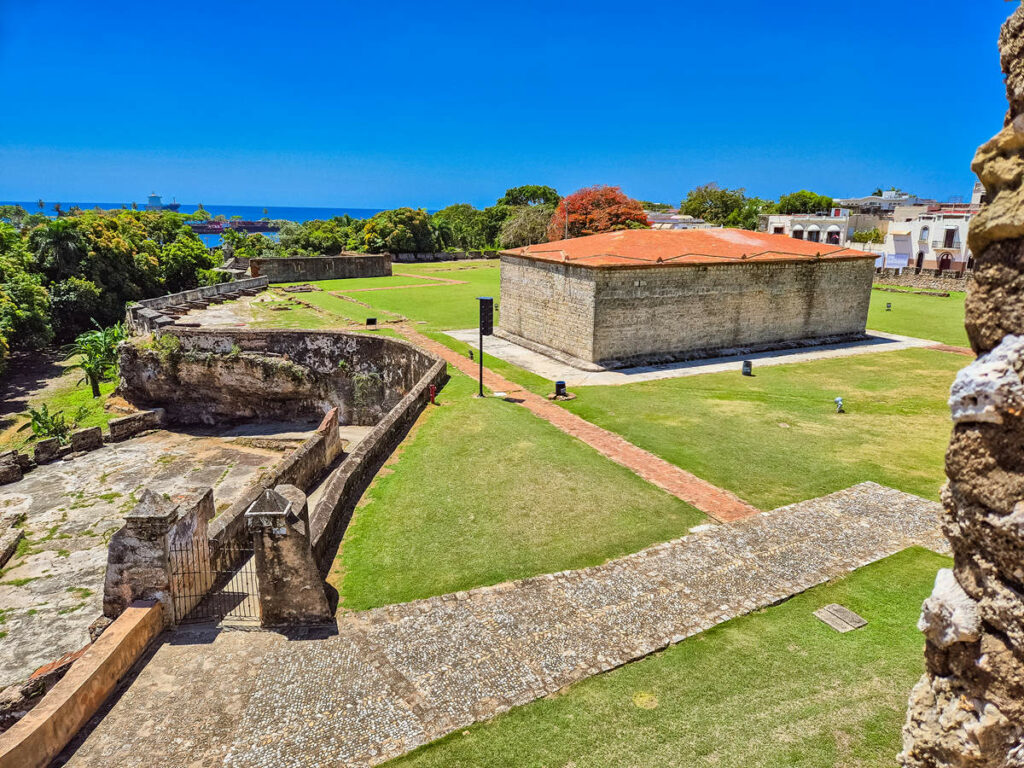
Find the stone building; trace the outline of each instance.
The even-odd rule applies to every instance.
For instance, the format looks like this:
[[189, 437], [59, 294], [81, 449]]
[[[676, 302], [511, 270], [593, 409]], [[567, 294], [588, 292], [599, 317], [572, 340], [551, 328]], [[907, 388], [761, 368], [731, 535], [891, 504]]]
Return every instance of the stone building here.
[[764, 349], [858, 337], [865, 333], [875, 255], [832, 245], [797, 240], [790, 237], [730, 229], [706, 230], [625, 230], [535, 245], [502, 252], [500, 321], [497, 335], [585, 369], [619, 367], [644, 361], [664, 361], [703, 357], [718, 351]]

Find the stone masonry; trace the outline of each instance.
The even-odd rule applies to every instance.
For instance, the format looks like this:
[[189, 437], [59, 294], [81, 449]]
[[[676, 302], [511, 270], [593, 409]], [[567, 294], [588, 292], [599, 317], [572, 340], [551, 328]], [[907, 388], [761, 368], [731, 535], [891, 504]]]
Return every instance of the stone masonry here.
[[[771, 349], [789, 345], [862, 337], [865, 330], [874, 267], [870, 255], [774, 235], [668, 231], [609, 233], [626, 239], [608, 246], [640, 255], [623, 256], [616, 252], [574, 256], [575, 250], [600, 248], [580, 243], [587, 237], [529, 247], [548, 250], [503, 252], [501, 258], [501, 302], [498, 335], [586, 369], [704, 357], [725, 350]], [[701, 236], [699, 243], [671, 242], [676, 236]], [[570, 249], [561, 260], [550, 255], [562, 248]], [[683, 251], [682, 255], [661, 257], [659, 253], [674, 254], [673, 247]]]
[[68, 762], [70, 768], [107, 764], [121, 768], [207, 766], [298, 768], [312, 765], [373, 766], [456, 730], [557, 691], [577, 681], [644, 656], [729, 619], [766, 606], [915, 544], [943, 550], [938, 504], [868, 482], [828, 496], [788, 506], [729, 525], [705, 525], [686, 536], [595, 567], [546, 575], [342, 616], [336, 634], [222, 633], [214, 639], [165, 644]]
[[933, 593], [924, 604], [919, 626], [925, 635], [926, 672], [911, 694], [900, 763], [909, 768], [1021, 768], [1024, 764], [1024, 8], [1019, 7], [1005, 24], [999, 41], [1010, 106], [1003, 130], [979, 149], [972, 166], [983, 183], [989, 200], [971, 223], [969, 245], [976, 257], [975, 280], [967, 295], [966, 326], [977, 360], [957, 375], [950, 400], [955, 427], [945, 462], [949, 482], [943, 494], [945, 508], [944, 529], [954, 552], [954, 570], [939, 572]]

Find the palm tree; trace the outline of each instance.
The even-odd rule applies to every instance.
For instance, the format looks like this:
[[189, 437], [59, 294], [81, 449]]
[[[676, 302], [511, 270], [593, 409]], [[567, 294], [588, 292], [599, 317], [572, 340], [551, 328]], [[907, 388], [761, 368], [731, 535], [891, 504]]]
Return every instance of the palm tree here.
[[59, 280], [71, 274], [86, 250], [85, 241], [75, 222], [68, 219], [57, 219], [34, 231], [31, 237], [31, 244], [43, 268], [49, 272], [54, 272]]
[[124, 328], [120, 322], [108, 328], [101, 328], [97, 325], [96, 330], [87, 331], [77, 336], [73, 343], [65, 347], [64, 352], [68, 359], [75, 358], [75, 362], [66, 370], [80, 369], [84, 374], [79, 383], [89, 381], [94, 399], [100, 396], [100, 382], [115, 372], [117, 368], [117, 346], [126, 336]]

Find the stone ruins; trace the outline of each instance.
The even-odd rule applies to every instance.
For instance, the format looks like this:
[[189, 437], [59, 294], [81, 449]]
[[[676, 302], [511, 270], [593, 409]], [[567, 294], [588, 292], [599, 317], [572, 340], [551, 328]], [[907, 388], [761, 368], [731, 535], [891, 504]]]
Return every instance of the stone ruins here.
[[971, 223], [970, 246], [977, 259], [974, 284], [967, 298], [966, 323], [972, 346], [979, 358], [959, 374], [950, 399], [955, 428], [947, 455], [948, 484], [943, 495], [945, 510], [944, 530], [954, 550], [954, 569], [939, 572], [933, 593], [924, 604], [919, 626], [926, 636], [926, 672], [911, 694], [900, 763], [908, 768], [987, 768], [1024, 766], [1024, 6], [1006, 21], [999, 41], [1009, 106], [1003, 130], [979, 149], [972, 167], [986, 187], [988, 201]]

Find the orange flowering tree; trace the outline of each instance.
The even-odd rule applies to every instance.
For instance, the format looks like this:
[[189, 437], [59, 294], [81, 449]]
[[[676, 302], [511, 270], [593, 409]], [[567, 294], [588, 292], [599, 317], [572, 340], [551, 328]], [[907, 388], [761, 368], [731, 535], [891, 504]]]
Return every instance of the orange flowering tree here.
[[558, 205], [549, 223], [547, 233], [549, 240], [560, 240], [566, 236], [566, 217], [568, 214], [568, 238], [621, 229], [646, 228], [650, 225], [641, 203], [625, 195], [618, 186], [596, 185], [580, 190], [564, 198]]

